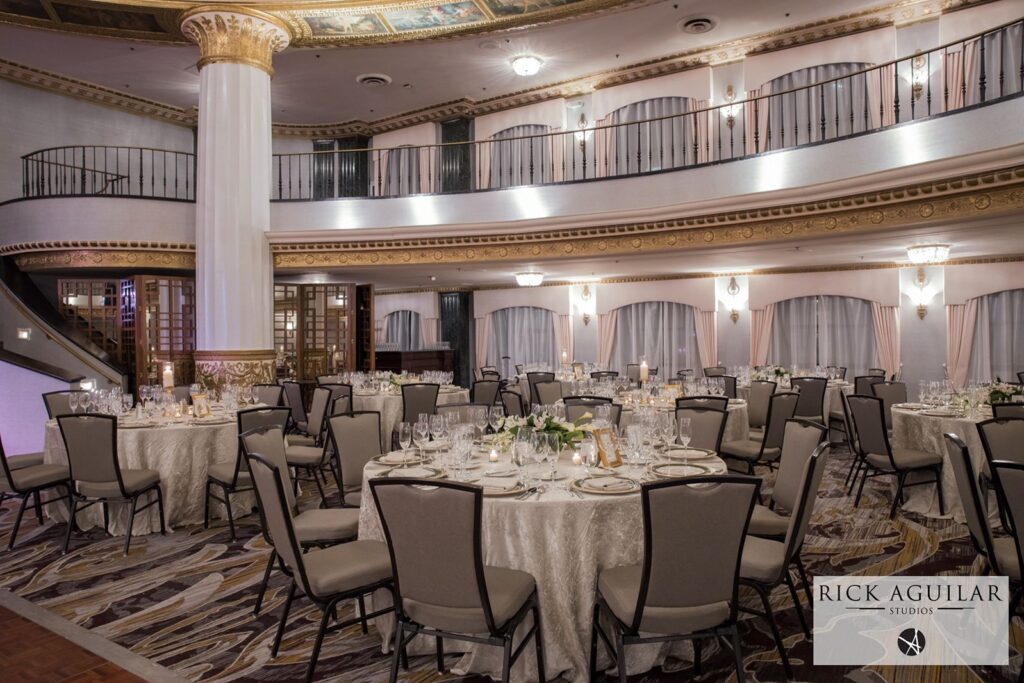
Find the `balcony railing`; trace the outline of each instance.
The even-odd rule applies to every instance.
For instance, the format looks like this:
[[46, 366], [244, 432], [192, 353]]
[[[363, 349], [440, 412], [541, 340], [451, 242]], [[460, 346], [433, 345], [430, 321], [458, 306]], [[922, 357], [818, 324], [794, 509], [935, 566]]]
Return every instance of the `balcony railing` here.
[[67, 146], [38, 150], [22, 157], [23, 198], [75, 196], [95, 196], [152, 198], [187, 201], [195, 201], [195, 154], [147, 148], [115, 146]]
[[335, 150], [273, 155], [271, 199], [278, 201], [311, 201], [351, 197], [395, 197], [419, 194], [472, 192], [520, 186], [552, 184], [658, 173], [747, 158], [757, 154], [845, 139], [905, 123], [981, 106], [1024, 94], [1024, 18], [932, 50], [806, 86], [775, 93], [757, 93], [744, 99], [667, 116], [624, 122], [611, 116], [595, 125], [584, 123], [573, 130], [467, 142], [375, 149]]

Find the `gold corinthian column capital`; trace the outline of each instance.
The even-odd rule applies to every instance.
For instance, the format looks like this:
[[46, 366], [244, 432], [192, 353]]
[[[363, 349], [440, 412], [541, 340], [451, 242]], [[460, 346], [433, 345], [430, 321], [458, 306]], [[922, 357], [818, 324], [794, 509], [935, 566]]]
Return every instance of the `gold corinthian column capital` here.
[[284, 50], [290, 42], [291, 34], [285, 23], [272, 15], [248, 8], [223, 5], [207, 5], [194, 8], [182, 14], [179, 21], [183, 34], [200, 47], [201, 56], [197, 66], [200, 71], [207, 65], [215, 63], [241, 63], [260, 69], [273, 76], [272, 57], [274, 53]]

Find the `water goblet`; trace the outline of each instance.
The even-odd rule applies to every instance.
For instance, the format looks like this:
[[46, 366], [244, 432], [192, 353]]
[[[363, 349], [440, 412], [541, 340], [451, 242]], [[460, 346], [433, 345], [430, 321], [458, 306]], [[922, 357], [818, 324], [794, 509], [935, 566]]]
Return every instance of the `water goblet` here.
[[413, 438], [415, 445], [419, 448], [421, 462], [424, 461], [424, 446], [429, 442], [429, 427], [426, 421], [418, 421], [413, 427]]
[[132, 409], [134, 405], [134, 396], [130, 393], [123, 393], [121, 396], [121, 406], [124, 413], [129, 413]]
[[440, 441], [447, 431], [447, 427], [444, 415], [435, 414], [428, 417], [428, 427], [431, 437], [435, 441]]
[[586, 439], [580, 442], [579, 448], [579, 452], [585, 472], [588, 477], [592, 475], [592, 468], [596, 466], [598, 462], [598, 451], [596, 443], [593, 439]]
[[91, 392], [84, 392], [79, 394], [79, 402], [82, 408], [83, 408], [83, 412], [88, 413], [90, 404], [93, 398]]
[[471, 412], [473, 424], [479, 433], [481, 440], [488, 424], [488, 415], [487, 408], [483, 406], [477, 406], [472, 408]]
[[403, 453], [409, 449], [412, 442], [412, 426], [407, 422], [401, 422], [398, 427], [398, 441]]
[[80, 393], [73, 391], [68, 394], [68, 400], [70, 409], [72, 414], [76, 413], [77, 409], [79, 405], [79, 399]]
[[685, 465], [687, 458], [687, 451], [686, 449], [691, 439], [691, 422], [690, 418], [681, 418], [678, 420], [677, 433], [679, 443], [683, 446], [682, 457]]
[[502, 407], [496, 406], [490, 406], [487, 417], [489, 426], [491, 427], [493, 433], [497, 433], [500, 424], [501, 424], [504, 417], [504, 411]]

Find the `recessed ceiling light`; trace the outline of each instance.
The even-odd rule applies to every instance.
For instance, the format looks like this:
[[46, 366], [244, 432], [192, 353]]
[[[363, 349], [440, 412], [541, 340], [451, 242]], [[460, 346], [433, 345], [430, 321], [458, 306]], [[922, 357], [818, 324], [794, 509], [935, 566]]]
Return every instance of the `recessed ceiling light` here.
[[373, 88], [376, 87], [382, 87], [390, 84], [392, 80], [390, 76], [380, 73], [368, 73], [364, 74], [361, 74], [356, 77], [356, 82], [364, 86]]
[[539, 57], [528, 55], [522, 55], [513, 59], [511, 63], [513, 69], [516, 74], [520, 76], [532, 76], [539, 72], [543, 62]]
[[717, 21], [711, 17], [703, 16], [683, 18], [679, 23], [680, 30], [685, 33], [692, 34], [704, 34], [714, 29], [717, 25]]

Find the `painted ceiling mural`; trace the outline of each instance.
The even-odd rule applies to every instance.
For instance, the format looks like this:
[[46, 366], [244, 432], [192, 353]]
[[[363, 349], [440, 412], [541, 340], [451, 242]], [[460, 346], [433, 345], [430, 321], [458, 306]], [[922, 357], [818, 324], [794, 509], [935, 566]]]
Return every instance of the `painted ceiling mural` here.
[[[651, 0], [621, 2], [614, 0], [452, 0], [444, 3], [433, 0], [381, 0], [359, 4], [340, 0], [335, 5], [297, 0], [293, 2], [252, 2], [245, 5], [276, 15], [290, 26], [294, 37], [293, 44], [298, 46], [371, 44], [430, 38], [500, 29], [560, 19], [603, 10], [637, 6]], [[0, 22], [89, 34], [172, 42], [188, 42], [178, 30], [177, 19], [182, 9], [207, 3], [172, 0], [114, 0], [104, 3], [81, 0], [0, 0]]]

